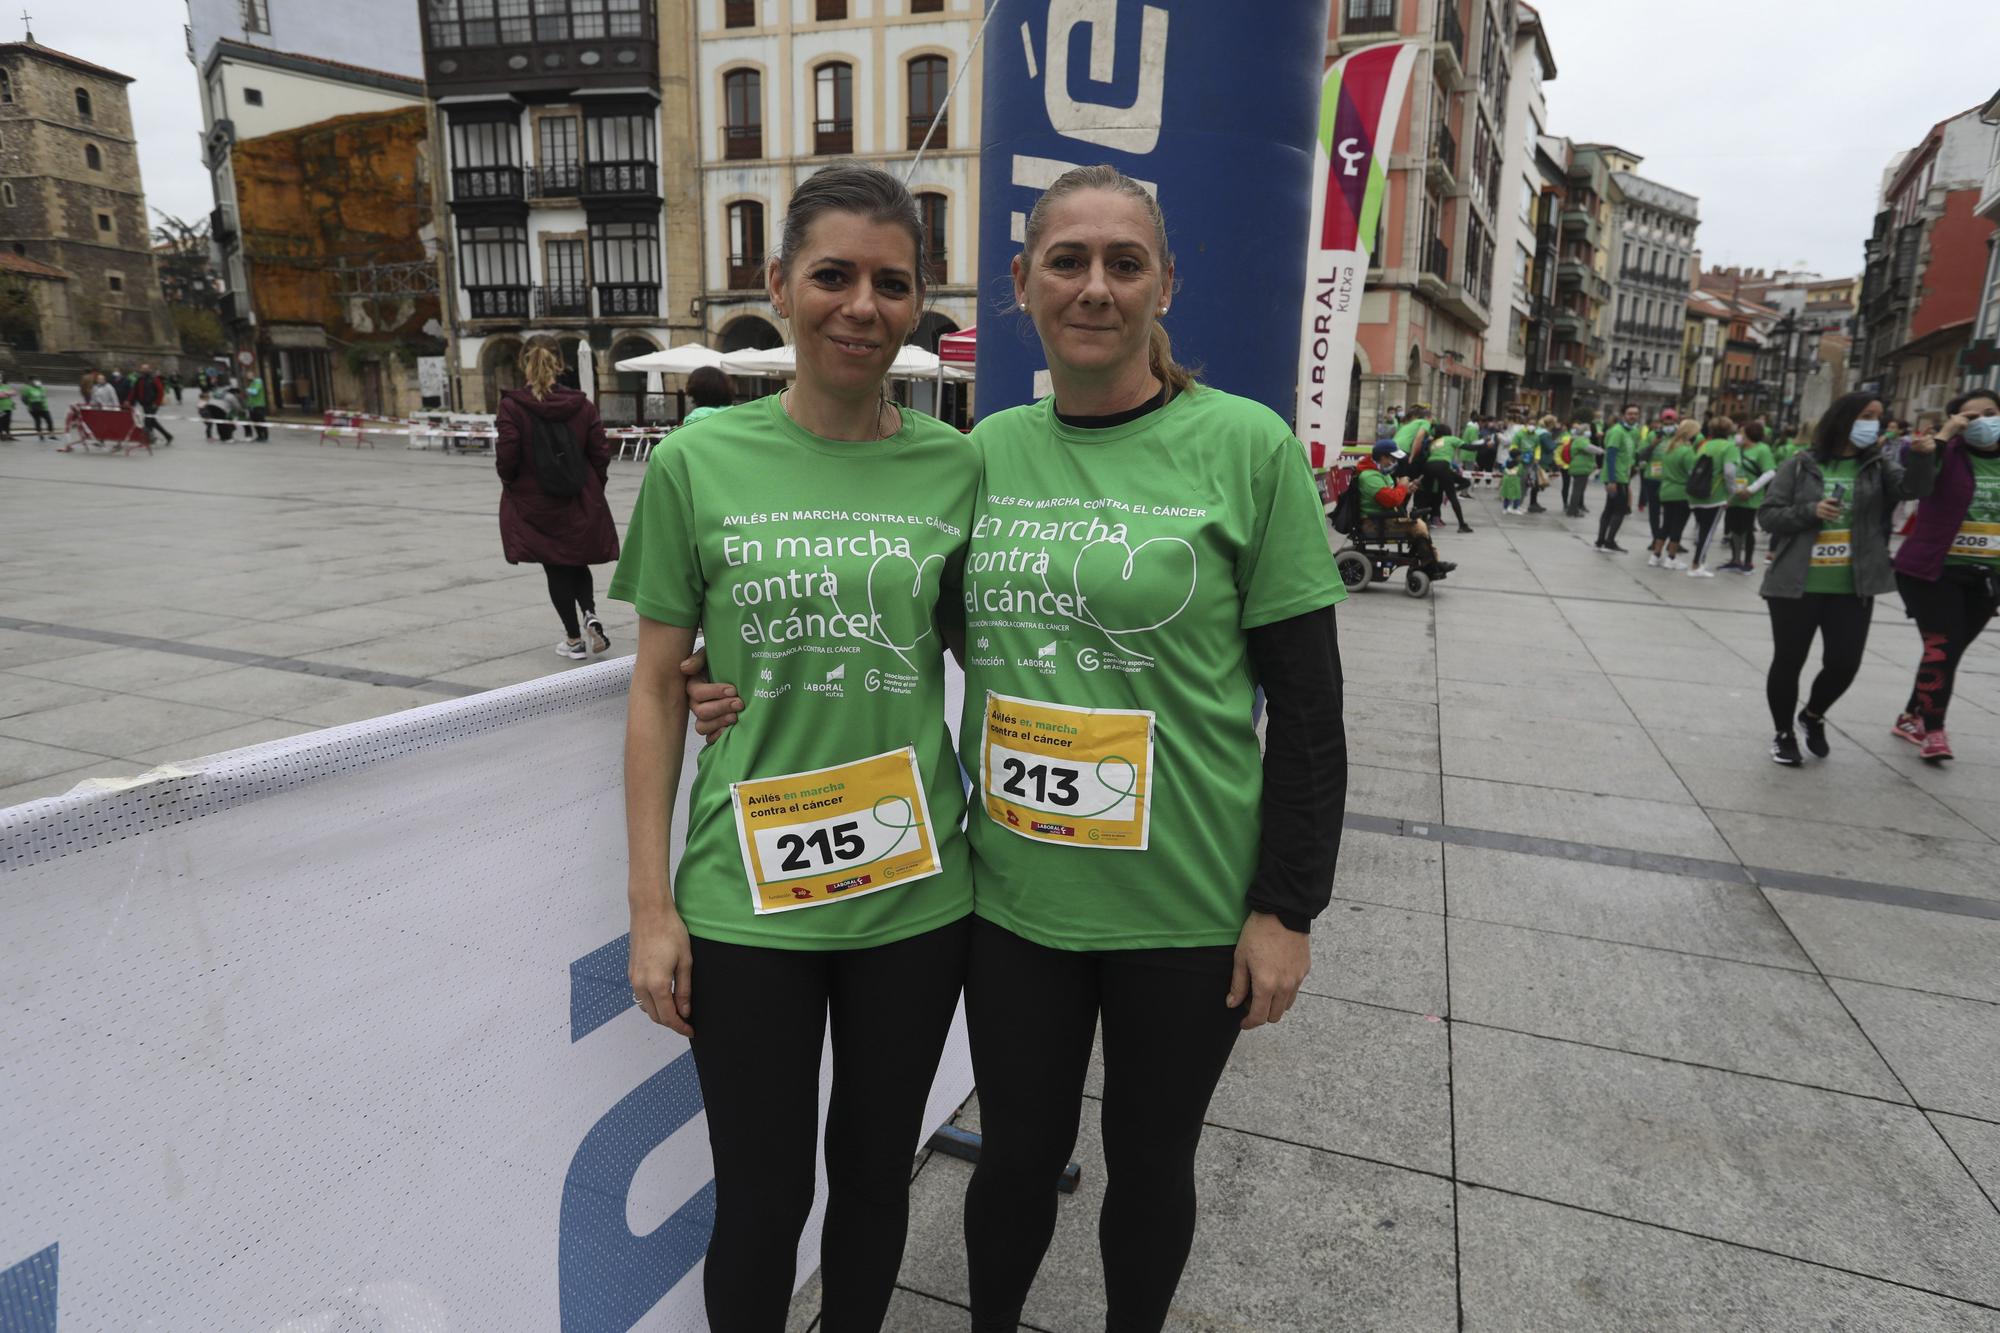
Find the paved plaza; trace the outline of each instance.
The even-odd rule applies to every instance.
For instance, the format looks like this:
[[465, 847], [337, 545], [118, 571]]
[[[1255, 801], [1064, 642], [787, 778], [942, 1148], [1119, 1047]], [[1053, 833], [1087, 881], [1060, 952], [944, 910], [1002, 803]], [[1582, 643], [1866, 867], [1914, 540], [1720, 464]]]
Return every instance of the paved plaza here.
[[[1441, 542], [1461, 568], [1426, 601], [1379, 586], [1340, 609], [1352, 776], [1336, 901], [1318, 925], [1307, 993], [1283, 1024], [1244, 1036], [1215, 1100], [1200, 1157], [1202, 1221], [1170, 1326], [1178, 1330], [1709, 1329], [2000, 1330], [2000, 634], [1967, 657], [1950, 728], [1961, 760], [1931, 770], [1887, 730], [1908, 688], [1917, 640], [1893, 598], [1880, 602], [1866, 667], [1832, 717], [1833, 757], [1789, 771], [1771, 765], [1762, 685], [1769, 630], [1752, 578], [1691, 579], [1592, 551], [1594, 520], [1506, 519], [1485, 492], [1467, 511], [1478, 532]], [[63, 455], [29, 441], [0, 445], [0, 806], [154, 766], [566, 670], [539, 571], [501, 560], [490, 459], [326, 444], [286, 431], [270, 444], [203, 444], [199, 423], [170, 421], [181, 442], [148, 458]], [[920, 1160], [894, 1330], [965, 1329], [966, 1281], [959, 1218], [969, 1166], [935, 1154]], [[1064, 1333], [1104, 1327], [1094, 1228], [1105, 1179], [1093, 1101], [1077, 1151], [1083, 1186], [1062, 1202], [1056, 1242], [1025, 1314], [1031, 1327]], [[613, 512], [629, 516], [641, 468], [613, 464]], [[630, 608], [604, 602], [615, 653], [634, 642]], [[795, 1304], [795, 1327], [814, 1326], [814, 1283]]]

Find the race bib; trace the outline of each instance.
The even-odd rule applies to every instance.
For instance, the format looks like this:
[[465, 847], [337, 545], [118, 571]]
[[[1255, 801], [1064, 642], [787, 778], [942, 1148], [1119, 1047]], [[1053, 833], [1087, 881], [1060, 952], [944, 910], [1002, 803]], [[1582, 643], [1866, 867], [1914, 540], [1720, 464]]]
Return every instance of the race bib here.
[[938, 874], [941, 867], [925, 801], [921, 774], [913, 746], [869, 758], [810, 772], [732, 783], [731, 796], [741, 853], [751, 888], [753, 910], [760, 915], [815, 907], [852, 899]]
[[1822, 529], [1816, 538], [1811, 553], [1811, 566], [1818, 568], [1838, 567], [1849, 564], [1851, 557], [1851, 531], [1846, 529]]
[[1959, 529], [1948, 552], [1950, 556], [1992, 560], [2000, 558], [2000, 523], [1965, 522]]
[[985, 812], [996, 824], [1025, 838], [1095, 850], [1143, 850], [1148, 846], [1154, 714], [1150, 711], [1075, 708], [987, 693], [980, 779]]

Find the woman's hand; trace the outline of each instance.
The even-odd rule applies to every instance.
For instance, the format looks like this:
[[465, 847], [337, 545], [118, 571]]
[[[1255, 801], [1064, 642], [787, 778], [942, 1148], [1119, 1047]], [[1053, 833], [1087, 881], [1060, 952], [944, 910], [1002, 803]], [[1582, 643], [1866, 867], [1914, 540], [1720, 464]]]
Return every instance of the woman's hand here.
[[[1947, 441], [1959, 435], [1969, 424], [1972, 418], [1970, 412], [1961, 412], [1950, 417], [1945, 423], [1936, 438], [1942, 441]], [[1913, 439], [1912, 446], [1916, 445]]]
[[628, 976], [636, 1003], [642, 1008], [650, 1019], [692, 1039], [691, 947], [688, 933], [679, 914], [670, 908], [663, 913], [656, 910], [634, 913], [629, 946]]
[[681, 671], [686, 680], [689, 711], [693, 715], [697, 733], [711, 742], [724, 730], [733, 724], [745, 705], [733, 685], [709, 681], [705, 675], [707, 663], [706, 649], [698, 649], [681, 663]]
[[1233, 975], [1225, 1005], [1231, 1009], [1249, 1002], [1249, 1011], [1240, 1026], [1245, 1031], [1280, 1020], [1296, 1000], [1298, 990], [1311, 967], [1310, 936], [1285, 927], [1274, 914], [1252, 911], [1242, 930], [1235, 953]]
[[1822, 499], [1816, 504], [1814, 512], [1817, 518], [1823, 522], [1837, 521], [1841, 514], [1841, 506], [1840, 502], [1828, 499]]
[[1953, 417], [1947, 425], [1942, 436], [1935, 436], [1927, 432], [1917, 434], [1911, 437], [1908, 442], [1909, 451], [1925, 455], [1934, 453], [1940, 438], [1948, 440], [1958, 433], [1966, 419], [1963, 415]]

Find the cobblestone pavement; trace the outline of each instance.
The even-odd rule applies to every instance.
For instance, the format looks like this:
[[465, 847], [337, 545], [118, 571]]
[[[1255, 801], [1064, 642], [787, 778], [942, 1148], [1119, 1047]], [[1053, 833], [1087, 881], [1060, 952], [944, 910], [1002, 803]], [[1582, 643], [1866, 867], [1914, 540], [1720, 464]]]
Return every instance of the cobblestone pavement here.
[[[1468, 512], [1479, 531], [1443, 540], [1461, 569], [1424, 601], [1378, 586], [1340, 611], [1353, 777], [1336, 901], [1318, 928], [1308, 993], [1285, 1023], [1243, 1038], [1214, 1102], [1200, 1158], [1203, 1219], [1170, 1326], [1178, 1330], [1482, 1329], [2000, 1329], [2000, 634], [1987, 637], [1964, 665], [1951, 727], [1961, 760], [1934, 770], [1888, 733], [1915, 664], [1916, 637], [1892, 598], [1882, 601], [1861, 679], [1833, 714], [1833, 756], [1792, 771], [1771, 766], [1762, 688], [1768, 628], [1752, 579], [1695, 580], [1593, 552], [1583, 522], [1505, 519], [1484, 496]], [[281, 437], [266, 445], [201, 443], [199, 423], [169, 420], [180, 442], [150, 458], [61, 455], [26, 440], [0, 448], [0, 806], [144, 768], [568, 669], [539, 573], [502, 562], [490, 460]], [[927, 1156], [917, 1163], [910, 1240], [891, 1328], [966, 1328], [959, 1217], [967, 1165]], [[1031, 1328], [1066, 1331], [1104, 1326], [1093, 1227], [1105, 1184], [1097, 1115], [1086, 1107], [1080, 1192], [1062, 1200], [1057, 1240], [1026, 1312]], [[613, 467], [613, 510], [629, 515], [640, 467]], [[617, 653], [633, 643], [629, 608], [603, 604]], [[795, 1304], [795, 1327], [814, 1324], [816, 1283]]]

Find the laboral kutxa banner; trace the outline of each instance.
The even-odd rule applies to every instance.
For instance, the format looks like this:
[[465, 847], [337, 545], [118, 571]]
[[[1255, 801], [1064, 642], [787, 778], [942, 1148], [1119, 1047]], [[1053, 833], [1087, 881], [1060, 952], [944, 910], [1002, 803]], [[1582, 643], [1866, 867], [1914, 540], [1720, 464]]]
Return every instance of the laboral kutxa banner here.
[[1306, 247], [1295, 427], [1314, 467], [1328, 466], [1340, 453], [1349, 402], [1351, 365], [1369, 256], [1387, 194], [1387, 160], [1392, 150], [1402, 103], [1418, 48], [1413, 42], [1392, 42], [1361, 48], [1336, 62], [1325, 72], [1320, 99], [1312, 193], [1312, 221]]

